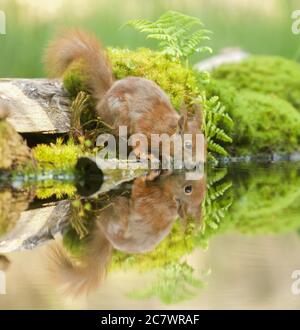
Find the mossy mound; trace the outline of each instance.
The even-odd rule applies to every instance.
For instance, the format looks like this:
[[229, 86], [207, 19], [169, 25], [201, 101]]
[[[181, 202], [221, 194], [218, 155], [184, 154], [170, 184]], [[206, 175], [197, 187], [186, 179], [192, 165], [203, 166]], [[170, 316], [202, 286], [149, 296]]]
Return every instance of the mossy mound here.
[[237, 93], [231, 106], [230, 113], [234, 121], [233, 136], [234, 144], [232, 148], [235, 154], [241, 155], [246, 154], [254, 154], [266, 152], [292, 152], [300, 150], [300, 113], [288, 102], [273, 95], [265, 95], [260, 93], [244, 90]]
[[194, 99], [199, 97], [201, 90], [199, 82], [205, 82], [208, 78], [206, 74], [196, 72], [189, 68], [184, 67], [181, 63], [172, 61], [165, 55], [159, 52], [156, 52], [149, 49], [143, 48], [133, 51], [126, 49], [117, 49], [109, 48], [108, 55], [111, 62], [114, 74], [117, 79], [121, 79], [130, 76], [144, 77], [145, 78], [154, 81], [170, 96], [172, 104], [178, 109], [180, 106], [183, 100], [188, 104]]
[[281, 57], [269, 56], [254, 56], [239, 63], [224, 65], [221, 66], [215, 70], [212, 75], [214, 79], [230, 82], [237, 90], [248, 89], [265, 94], [274, 95], [279, 97], [291, 103], [300, 113], [300, 65], [293, 61]]
[[297, 63], [277, 57], [254, 57], [237, 64], [224, 65], [217, 69], [213, 72], [211, 81], [207, 88], [208, 96], [217, 95], [225, 106], [234, 123], [232, 134], [233, 142], [230, 152], [231, 155], [241, 155], [263, 153], [267, 152], [276, 153], [283, 153], [300, 151], [300, 67]]

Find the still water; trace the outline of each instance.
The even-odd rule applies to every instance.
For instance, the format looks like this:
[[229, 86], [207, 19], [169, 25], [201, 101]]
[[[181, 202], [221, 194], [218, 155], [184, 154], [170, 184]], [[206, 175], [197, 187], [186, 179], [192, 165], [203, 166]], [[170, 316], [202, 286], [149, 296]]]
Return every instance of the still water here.
[[0, 196], [0, 309], [35, 308], [159, 309], [170, 308], [182, 309], [239, 308], [300, 308], [300, 267], [300, 162], [235, 162], [207, 168], [200, 179], [189, 181], [182, 172], [162, 176], [150, 182], [141, 177], [102, 189], [109, 177], [98, 185], [95, 179], [76, 182], [71, 178], [58, 177], [54, 180], [45, 180], [41, 183], [2, 185]]

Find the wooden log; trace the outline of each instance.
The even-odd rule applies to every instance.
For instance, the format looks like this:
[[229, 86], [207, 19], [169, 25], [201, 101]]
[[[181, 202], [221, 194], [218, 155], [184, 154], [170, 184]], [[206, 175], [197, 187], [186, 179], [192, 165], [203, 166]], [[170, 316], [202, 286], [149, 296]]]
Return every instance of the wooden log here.
[[66, 92], [60, 80], [40, 79], [0, 79], [0, 102], [6, 106], [9, 111], [9, 115], [7, 119], [19, 133], [65, 133], [69, 131], [70, 127], [70, 113], [69, 111], [70, 101]]

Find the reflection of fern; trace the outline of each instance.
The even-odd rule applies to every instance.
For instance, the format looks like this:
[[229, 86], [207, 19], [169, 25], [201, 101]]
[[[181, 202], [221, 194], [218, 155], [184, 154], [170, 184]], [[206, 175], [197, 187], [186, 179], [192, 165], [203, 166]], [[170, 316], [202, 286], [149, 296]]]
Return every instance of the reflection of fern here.
[[214, 169], [208, 176], [207, 186], [207, 190], [205, 198], [202, 204], [202, 216], [203, 214], [201, 232], [197, 235], [196, 240], [200, 245], [205, 246], [207, 245], [207, 240], [211, 233], [217, 230], [221, 221], [225, 216], [227, 211], [232, 204], [232, 196], [230, 193], [230, 189], [233, 183], [224, 181], [224, 179], [227, 173], [227, 169], [218, 170]]
[[208, 99], [204, 96], [202, 101], [203, 105], [204, 115], [204, 133], [206, 137], [208, 150], [210, 151], [210, 156], [214, 159], [213, 154], [217, 154], [225, 156], [227, 155], [227, 151], [218, 142], [228, 143], [232, 143], [232, 139], [228, 135], [223, 127], [231, 127], [233, 123], [232, 119], [230, 117], [226, 112], [225, 107], [221, 103], [217, 97], [212, 97]]
[[130, 26], [143, 33], [148, 33], [147, 38], [159, 40], [159, 45], [162, 50], [162, 52], [177, 60], [181, 58], [185, 60], [191, 55], [195, 53], [200, 53], [204, 51], [208, 51], [211, 52], [211, 48], [207, 47], [200, 47], [200, 44], [205, 40], [210, 39], [207, 35], [209, 31], [201, 28], [203, 25], [198, 18], [189, 16], [175, 11], [168, 11], [153, 22], [143, 19], [131, 20], [125, 25]]
[[158, 297], [163, 303], [170, 304], [177, 303], [184, 300], [189, 299], [194, 297], [198, 289], [203, 288], [204, 284], [203, 281], [198, 278], [194, 277], [194, 269], [185, 262], [180, 264], [178, 263], [169, 264], [159, 272], [157, 279], [151, 286], [145, 289], [140, 290], [136, 290], [129, 294], [130, 297], [136, 299], [148, 299], [154, 297]]

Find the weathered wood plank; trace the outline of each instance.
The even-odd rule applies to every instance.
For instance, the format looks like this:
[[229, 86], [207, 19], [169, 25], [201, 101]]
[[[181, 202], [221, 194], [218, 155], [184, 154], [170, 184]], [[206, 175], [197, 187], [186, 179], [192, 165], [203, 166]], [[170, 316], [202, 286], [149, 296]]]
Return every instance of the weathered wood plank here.
[[69, 111], [70, 101], [64, 89], [60, 80], [40, 79], [0, 79], [0, 102], [8, 108], [9, 112], [9, 116], [7, 119], [19, 133], [64, 133], [69, 131], [70, 127], [70, 115]]

